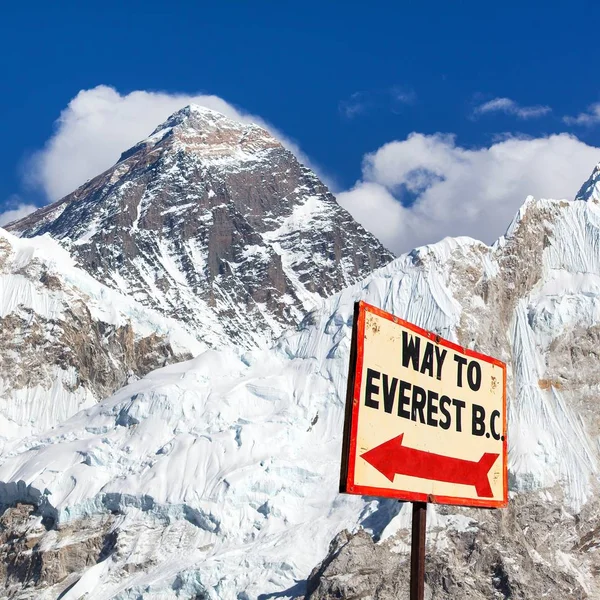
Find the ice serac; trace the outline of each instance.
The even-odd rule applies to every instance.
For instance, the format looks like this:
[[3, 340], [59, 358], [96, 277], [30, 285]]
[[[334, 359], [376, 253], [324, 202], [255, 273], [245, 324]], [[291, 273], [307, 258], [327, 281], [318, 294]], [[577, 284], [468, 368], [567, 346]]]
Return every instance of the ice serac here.
[[318, 178], [262, 127], [235, 122], [212, 110], [192, 105], [178, 111], [144, 140], [123, 154], [118, 163], [62, 200], [8, 226], [13, 233], [28, 237], [47, 233], [65, 245], [81, 266], [100, 281], [129, 294], [144, 304], [185, 322], [190, 330], [212, 347], [222, 347], [233, 342], [245, 347], [264, 346], [288, 326], [294, 325], [316, 304], [394, 258], [341, 207]]
[[508, 364], [510, 508], [498, 511], [437, 507], [429, 512], [427, 585], [430, 599], [549, 598], [579, 599], [600, 597], [600, 558], [597, 541], [600, 512], [598, 473], [600, 422], [597, 357], [600, 340], [600, 207], [598, 202], [539, 200], [529, 198], [504, 236], [492, 247], [468, 238], [447, 239], [404, 255], [326, 301], [269, 350], [207, 351], [191, 361], [158, 369], [5, 456], [0, 465], [0, 503], [9, 506], [3, 517], [12, 533], [0, 547], [6, 590], [15, 598], [153, 599], [200, 597], [212, 600], [267, 600], [307, 595], [312, 600], [336, 598], [406, 598], [410, 505], [337, 494], [346, 377], [354, 301], [363, 299], [461, 345], [499, 358]]

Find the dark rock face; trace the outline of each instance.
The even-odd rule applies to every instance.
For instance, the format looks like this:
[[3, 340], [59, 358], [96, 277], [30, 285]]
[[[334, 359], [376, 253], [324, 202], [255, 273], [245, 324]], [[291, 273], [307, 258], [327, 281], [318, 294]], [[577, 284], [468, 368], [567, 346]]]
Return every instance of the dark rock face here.
[[322, 297], [326, 297], [387, 263], [394, 257], [342, 209], [318, 178], [267, 132], [256, 125], [242, 125], [208, 109], [190, 106], [174, 114], [148, 138], [123, 154], [118, 163], [62, 200], [7, 227], [10, 231], [27, 237], [48, 233], [68, 247], [81, 266], [102, 282], [130, 294], [143, 303], [184, 321], [204, 342], [216, 347], [232, 341], [247, 347], [265, 344], [285, 327], [295, 323]]
[[142, 377], [152, 370], [180, 360], [189, 359], [191, 355], [176, 355], [167, 341], [155, 334], [142, 338], [137, 338], [131, 324], [119, 327], [94, 320], [84, 305], [79, 303], [66, 313], [64, 320], [44, 319], [30, 310], [0, 318], [1, 363], [6, 370], [6, 378], [12, 390], [42, 385], [51, 387], [54, 367], [64, 369], [73, 368], [77, 376], [71, 387], [73, 391], [83, 385], [98, 398], [107, 397], [125, 384], [130, 375]]
[[[111, 514], [94, 522], [93, 532], [82, 533], [79, 521], [66, 527], [58, 527], [39, 518], [36, 505], [18, 503], [15, 507], [0, 509], [0, 565], [1, 597], [14, 600], [32, 600], [42, 597], [50, 597], [43, 594], [47, 588], [52, 588], [51, 597], [62, 598], [79, 578], [79, 572], [109, 558], [114, 551], [118, 541], [118, 533], [114, 527], [114, 518]], [[44, 544], [49, 538], [57, 542], [57, 548], [49, 552], [42, 549]]]
[[[462, 598], [466, 600], [555, 598], [578, 600], [596, 597], [569, 569], [557, 569], [552, 562], [554, 552], [574, 553], [581, 565], [590, 559], [584, 541], [596, 538], [597, 531], [588, 531], [589, 524], [572, 524], [572, 518], [558, 507], [549, 507], [540, 495], [531, 493], [515, 496], [508, 510], [494, 511], [460, 509], [460, 517], [468, 526], [454, 527], [434, 525], [428, 529], [425, 575], [425, 599], [430, 600], [447, 600]], [[346, 531], [340, 532], [331, 543], [328, 555], [321, 564], [313, 570], [307, 582], [306, 600], [331, 600], [341, 598], [352, 600], [368, 598], [375, 600], [409, 600], [411, 530], [401, 528], [394, 536], [379, 542], [363, 529], [352, 535]], [[449, 511], [447, 507], [439, 506], [435, 509], [440, 516]]]

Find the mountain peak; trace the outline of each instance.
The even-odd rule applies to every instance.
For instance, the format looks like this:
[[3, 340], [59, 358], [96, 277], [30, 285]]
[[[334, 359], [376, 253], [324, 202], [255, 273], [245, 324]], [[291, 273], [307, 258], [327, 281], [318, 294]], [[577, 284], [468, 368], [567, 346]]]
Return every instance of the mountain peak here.
[[394, 257], [344, 211], [320, 180], [264, 129], [252, 123], [240, 123], [216, 111], [191, 104], [174, 113], [147, 138], [123, 154], [119, 162], [60, 201], [10, 225], [9, 230], [26, 237], [47, 233], [67, 246], [79, 265], [104, 284], [129, 294], [147, 306], [184, 322], [207, 346], [220, 347], [233, 343], [246, 348], [266, 345], [286, 327], [295, 324], [323, 298], [356, 281]]
[[148, 150], [164, 147], [187, 152], [205, 160], [221, 159], [226, 158], [245, 161], [260, 157], [266, 151], [282, 147], [279, 141], [263, 128], [253, 123], [243, 123], [230, 118], [215, 110], [195, 104], [190, 104], [175, 112], [156, 128], [149, 136], [121, 155], [119, 162], [123, 162], [141, 150]]
[[600, 201], [600, 162], [595, 167], [587, 181], [582, 185], [575, 198], [577, 200], [590, 201], [588, 200]]
[[251, 128], [257, 128], [258, 126], [252, 123], [246, 124], [228, 117], [222, 113], [212, 109], [196, 104], [190, 104], [173, 113], [161, 124], [152, 132], [151, 136], [156, 134], [166, 129], [172, 128], [193, 129], [199, 132], [206, 130], [217, 129], [226, 129], [245, 130]]

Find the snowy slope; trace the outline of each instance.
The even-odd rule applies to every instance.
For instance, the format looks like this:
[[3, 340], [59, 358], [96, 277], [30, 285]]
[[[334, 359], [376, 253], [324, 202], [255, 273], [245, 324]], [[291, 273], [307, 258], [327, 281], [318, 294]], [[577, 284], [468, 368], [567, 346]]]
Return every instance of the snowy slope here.
[[58, 243], [46, 236], [30, 239], [19, 239], [0, 228], [0, 394], [0, 450], [5, 441], [50, 428], [122, 386], [134, 374], [142, 375], [157, 367], [200, 352], [205, 348], [178, 323], [97, 282], [87, 273], [76, 267], [72, 258]]
[[[580, 523], [570, 536], [539, 536], [533, 519], [525, 543], [522, 529], [512, 537], [504, 531], [503, 549], [513, 548], [512, 559], [513, 571], [522, 579], [529, 569], [545, 568], [555, 574], [542, 585], [566, 581], [575, 598], [600, 592], [594, 573], [598, 559], [585, 540], [599, 514], [597, 496], [598, 439], [600, 432], [596, 342], [600, 340], [600, 208], [596, 200], [571, 202], [528, 199], [505, 236], [491, 248], [470, 238], [449, 239], [411, 252], [326, 301], [271, 350], [207, 352], [193, 360], [154, 371], [98, 405], [84, 410], [54, 430], [25, 442], [4, 458], [0, 470], [0, 504], [27, 502], [35, 507], [19, 543], [39, 549], [22, 558], [22, 569], [34, 560], [43, 565], [44, 579], [8, 580], [18, 598], [51, 598], [68, 589], [61, 598], [68, 600], [89, 592], [93, 598], [189, 598], [234, 599], [287, 597], [303, 593], [303, 582], [324, 554], [334, 533], [360, 524], [389, 541], [407, 521], [397, 504], [337, 494], [342, 419], [353, 303], [360, 298], [468, 347], [499, 357], [508, 363], [510, 482], [514, 507], [520, 496], [569, 523]], [[450, 529], [435, 538], [440, 552], [451, 550], [465, 536], [485, 536], [485, 523], [502, 519], [502, 513], [483, 512], [466, 517], [438, 515], [437, 522]], [[496, 553], [491, 559], [508, 569], [509, 560]], [[67, 559], [80, 565], [70, 570], [64, 566]], [[401, 543], [393, 552], [406, 552]]]

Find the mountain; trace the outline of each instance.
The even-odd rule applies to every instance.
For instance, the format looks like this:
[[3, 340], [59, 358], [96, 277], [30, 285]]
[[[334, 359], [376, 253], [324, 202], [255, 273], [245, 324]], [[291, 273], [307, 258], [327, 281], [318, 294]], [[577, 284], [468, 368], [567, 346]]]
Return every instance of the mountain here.
[[20, 239], [0, 229], [0, 451], [10, 441], [48, 429], [113, 393], [133, 378], [142, 376], [159, 367], [188, 358], [206, 349], [177, 322], [96, 281], [87, 273], [76, 267], [68, 253], [48, 236], [31, 239]]
[[600, 201], [600, 164], [597, 165], [588, 179], [582, 186], [576, 196], [576, 200], [590, 201], [588, 200], [596, 201]]
[[238, 123], [214, 111], [191, 104], [173, 115], [146, 139], [124, 153], [118, 163], [65, 198], [7, 227], [14, 234], [28, 238], [47, 233], [64, 245], [80, 266], [102, 283], [127, 294], [140, 302], [182, 322], [209, 347], [225, 347], [233, 342], [245, 348], [264, 347], [325, 298], [360, 279], [394, 258], [341, 207], [320, 180], [265, 130], [258, 126]]
[[208, 351], [191, 360], [153, 371], [101, 403], [85, 409], [52, 430], [11, 448], [0, 463], [0, 504], [7, 507], [0, 518], [0, 561], [7, 598], [171, 599], [196, 598], [233, 600], [289, 598], [406, 598], [410, 505], [386, 500], [338, 495], [337, 488], [353, 303], [360, 298], [467, 347], [494, 356], [508, 363], [510, 505], [495, 511], [430, 506], [427, 566], [428, 597], [434, 600], [508, 598], [597, 598], [600, 594], [598, 531], [600, 512], [598, 474], [600, 423], [597, 362], [600, 326], [600, 206], [594, 197], [587, 201], [527, 200], [504, 236], [491, 247], [470, 238], [447, 239], [404, 255], [327, 300], [269, 349]]

